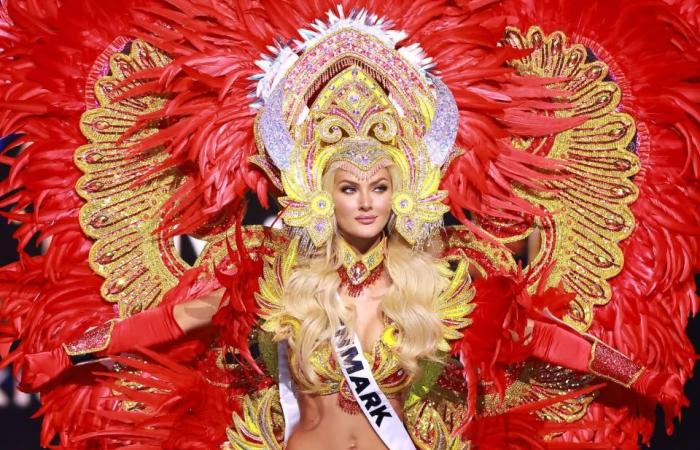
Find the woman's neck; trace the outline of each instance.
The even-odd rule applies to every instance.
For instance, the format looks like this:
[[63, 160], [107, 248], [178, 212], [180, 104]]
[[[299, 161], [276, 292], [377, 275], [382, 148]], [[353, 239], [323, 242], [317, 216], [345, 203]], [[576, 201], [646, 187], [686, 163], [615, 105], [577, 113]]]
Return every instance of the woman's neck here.
[[383, 235], [382, 233], [376, 236], [369, 238], [365, 238], [354, 236], [350, 236], [346, 234], [339, 230], [340, 235], [345, 241], [348, 244], [360, 255], [364, 255], [377, 243], [382, 239]]

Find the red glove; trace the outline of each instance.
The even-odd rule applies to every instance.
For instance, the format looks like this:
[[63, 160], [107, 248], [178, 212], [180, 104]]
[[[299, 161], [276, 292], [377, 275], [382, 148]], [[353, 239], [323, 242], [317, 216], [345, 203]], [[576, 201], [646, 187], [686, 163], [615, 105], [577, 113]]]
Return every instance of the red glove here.
[[592, 344], [582, 336], [561, 327], [555, 324], [533, 320], [532, 343], [531, 342], [533, 356], [543, 361], [582, 372], [589, 371], [588, 363], [592, 348]]
[[21, 365], [21, 378], [19, 386], [20, 390], [27, 392], [37, 391], [51, 381], [73, 366], [73, 363], [62, 347], [58, 347], [50, 351], [25, 355]]
[[20, 389], [28, 391], [37, 391], [75, 365], [83, 362], [92, 361], [97, 357], [117, 354], [135, 349], [138, 346], [149, 347], [176, 340], [185, 334], [175, 320], [173, 313], [174, 305], [165, 305], [157, 308], [150, 309], [120, 321], [110, 321], [85, 333], [80, 339], [50, 351], [25, 355], [21, 368], [22, 374]]
[[688, 399], [684, 396], [682, 380], [679, 375], [674, 373], [669, 375], [659, 372], [655, 370], [646, 368], [643, 371], [631, 386], [634, 391], [653, 399], [661, 405], [664, 411], [666, 430], [669, 435], [673, 432], [673, 418], [679, 416], [682, 407], [690, 405]]
[[588, 372], [613, 381], [661, 404], [669, 417], [675, 417], [680, 411], [680, 407], [688, 402], [684, 399], [682, 379], [676, 374], [661, 373], [638, 364], [623, 354], [600, 342], [591, 343], [583, 336], [556, 324], [534, 321], [532, 336], [532, 355], [544, 361], [582, 372]]
[[589, 366], [591, 372], [595, 374], [614, 381], [660, 404], [664, 408], [667, 433], [671, 434], [673, 426], [673, 417], [679, 416], [681, 407], [689, 404], [683, 393], [683, 383], [679, 375], [675, 373], [661, 372], [639, 365], [621, 353], [597, 341], [592, 350]]
[[118, 322], [114, 327], [109, 344], [100, 355], [111, 355], [129, 351], [139, 346], [150, 347], [176, 340], [185, 334], [174, 318], [174, 305], [163, 305], [165, 306], [150, 309]]

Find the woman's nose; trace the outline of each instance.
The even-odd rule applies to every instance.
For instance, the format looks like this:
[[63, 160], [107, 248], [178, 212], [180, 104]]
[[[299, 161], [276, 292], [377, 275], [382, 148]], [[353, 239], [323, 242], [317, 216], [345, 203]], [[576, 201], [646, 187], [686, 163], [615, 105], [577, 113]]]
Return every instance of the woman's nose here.
[[361, 210], [365, 211], [370, 210], [372, 206], [371, 197], [370, 193], [368, 192], [361, 191], [360, 194], [360, 199], [359, 197], [360, 202], [359, 206]]

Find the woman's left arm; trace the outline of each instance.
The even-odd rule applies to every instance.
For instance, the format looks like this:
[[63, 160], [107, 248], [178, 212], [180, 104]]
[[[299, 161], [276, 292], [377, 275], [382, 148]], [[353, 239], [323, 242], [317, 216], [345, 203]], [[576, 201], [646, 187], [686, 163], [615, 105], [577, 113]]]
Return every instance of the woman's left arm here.
[[676, 413], [684, 403], [683, 386], [681, 378], [677, 373], [660, 372], [637, 363], [627, 356], [598, 340], [593, 339], [559, 325], [538, 320], [530, 319], [528, 324], [531, 331], [532, 354], [540, 360], [578, 371], [591, 373], [626, 387], [644, 396], [655, 400]]

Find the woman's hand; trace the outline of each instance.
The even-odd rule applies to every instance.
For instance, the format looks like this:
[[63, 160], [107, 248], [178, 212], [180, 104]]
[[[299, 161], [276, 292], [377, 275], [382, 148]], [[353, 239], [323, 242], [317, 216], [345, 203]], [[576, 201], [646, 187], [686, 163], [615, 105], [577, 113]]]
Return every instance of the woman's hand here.
[[[141, 312], [123, 320], [115, 321], [113, 327], [106, 326], [96, 327], [87, 332], [80, 338], [67, 344], [72, 356], [61, 346], [49, 351], [25, 355], [21, 362], [22, 380], [19, 388], [28, 391], [38, 391], [74, 366], [73, 358], [93, 355], [99, 357], [131, 351], [138, 347], [149, 347], [175, 341], [191, 330], [210, 324], [213, 316], [217, 311], [224, 292], [223, 288], [208, 293], [196, 299], [174, 305], [163, 305]], [[95, 350], [94, 342], [105, 342], [99, 350]], [[86, 348], [83, 354], [79, 349]]]
[[24, 355], [20, 367], [21, 375], [19, 389], [26, 392], [34, 392], [38, 391], [51, 381], [57, 378], [73, 366], [72, 362], [62, 347], [50, 351]]
[[631, 386], [634, 391], [659, 403], [662, 407], [665, 414], [667, 431], [672, 431], [672, 418], [680, 415], [681, 407], [690, 405], [686, 397], [685, 399], [683, 389], [683, 383], [679, 375], [674, 373], [670, 374], [666, 373], [662, 373], [652, 369], [646, 368], [639, 376]]
[[210, 292], [194, 300], [177, 304], [174, 308], [174, 318], [180, 328], [186, 333], [193, 330], [210, 324], [214, 315], [218, 311], [225, 289], [221, 288]]

